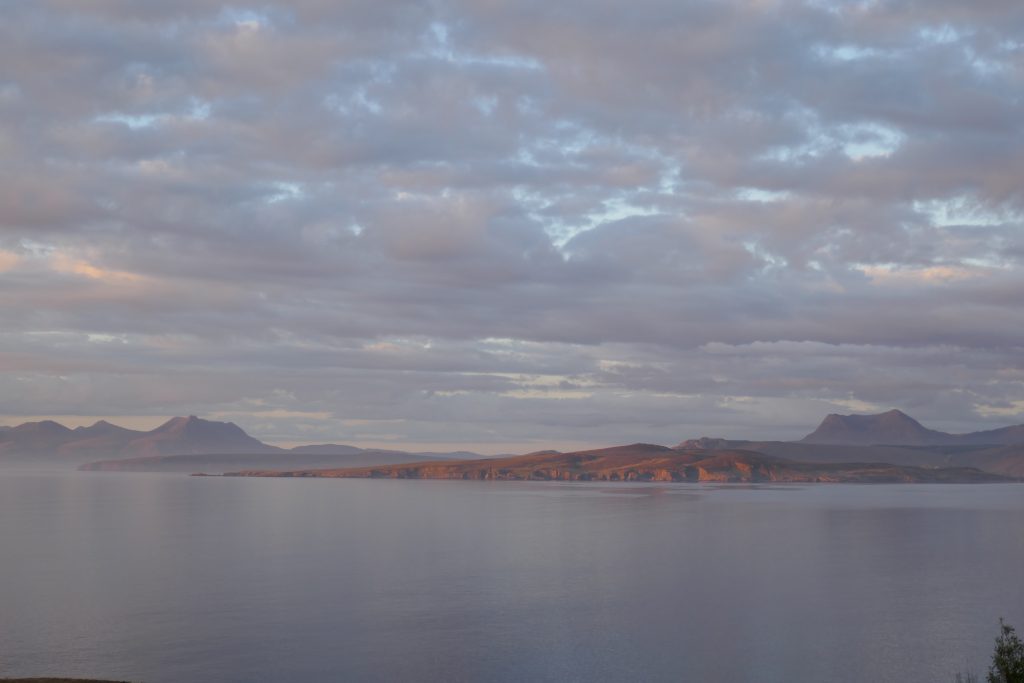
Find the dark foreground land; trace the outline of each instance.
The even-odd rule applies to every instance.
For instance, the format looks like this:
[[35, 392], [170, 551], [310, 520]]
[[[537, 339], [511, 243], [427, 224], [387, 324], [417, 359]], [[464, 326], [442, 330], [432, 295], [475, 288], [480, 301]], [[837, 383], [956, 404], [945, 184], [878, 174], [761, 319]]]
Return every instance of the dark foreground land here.
[[4, 678], [0, 679], [0, 683], [129, 683], [125, 681], [116, 681], [100, 679], [84, 679], [62, 678], [52, 678], [44, 677], [42, 678]]
[[226, 476], [488, 480], [634, 481], [752, 483], [761, 482], [796, 483], [981, 483], [1013, 481], [1006, 477], [968, 467], [947, 467], [931, 468], [874, 463], [818, 463], [800, 462], [746, 450], [678, 450], [650, 444], [635, 445], [569, 453], [545, 452], [513, 457], [414, 463], [352, 468], [295, 470], [248, 470], [230, 473]]

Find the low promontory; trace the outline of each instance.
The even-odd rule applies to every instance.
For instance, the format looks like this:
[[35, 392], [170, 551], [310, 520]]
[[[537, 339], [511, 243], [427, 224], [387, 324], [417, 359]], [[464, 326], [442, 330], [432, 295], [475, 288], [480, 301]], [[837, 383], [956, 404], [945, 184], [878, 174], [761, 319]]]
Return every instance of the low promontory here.
[[682, 450], [647, 444], [633, 445], [566, 453], [549, 451], [510, 457], [439, 461], [335, 469], [277, 470], [249, 470], [229, 473], [224, 476], [481, 480], [713, 482], [746, 483], [766, 482], [901, 483], [982, 483], [1012, 481], [1005, 477], [970, 468], [930, 468], [892, 465], [884, 463], [819, 463], [799, 462], [751, 451], [737, 450]]

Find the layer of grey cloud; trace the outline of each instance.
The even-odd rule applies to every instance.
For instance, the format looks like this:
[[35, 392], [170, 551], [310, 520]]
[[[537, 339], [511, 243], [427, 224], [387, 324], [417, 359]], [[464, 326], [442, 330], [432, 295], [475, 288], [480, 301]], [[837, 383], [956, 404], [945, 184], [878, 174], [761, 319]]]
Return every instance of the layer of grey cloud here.
[[538, 445], [677, 440], [705, 433], [786, 438], [801, 435], [825, 412], [904, 408], [935, 427], [964, 430], [1024, 420], [1024, 275], [1024, 7], [1015, 1], [853, 2], [752, 0], [725, 2], [394, 2], [298, 0], [249, 6], [199, 1], [15, 0], [0, 8], [0, 409], [7, 423], [28, 415], [221, 415], [268, 439], [459, 444], [494, 450]]

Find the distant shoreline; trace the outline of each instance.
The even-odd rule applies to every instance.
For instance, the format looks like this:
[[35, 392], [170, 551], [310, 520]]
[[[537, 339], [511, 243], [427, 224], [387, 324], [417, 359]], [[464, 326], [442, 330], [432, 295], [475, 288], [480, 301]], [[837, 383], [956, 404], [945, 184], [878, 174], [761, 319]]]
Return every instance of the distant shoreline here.
[[836, 463], [801, 462], [744, 450], [678, 450], [650, 444], [632, 445], [572, 453], [541, 453], [503, 458], [442, 461], [328, 469], [268, 470], [247, 470], [228, 472], [223, 476], [325, 478], [553, 481], [703, 483], [1010, 483], [1019, 480], [969, 467], [945, 467], [931, 468], [875, 463], [844, 462]]
[[34, 678], [0, 678], [0, 683], [131, 683], [127, 681], [118, 681], [110, 679], [90, 679], [68, 678], [36, 677]]

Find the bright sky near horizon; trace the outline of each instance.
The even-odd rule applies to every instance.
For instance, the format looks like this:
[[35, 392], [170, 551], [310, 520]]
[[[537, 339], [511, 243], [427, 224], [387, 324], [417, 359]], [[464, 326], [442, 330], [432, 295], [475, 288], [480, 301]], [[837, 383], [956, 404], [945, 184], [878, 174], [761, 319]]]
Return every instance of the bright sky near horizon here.
[[0, 424], [13, 424], [37, 415], [150, 427], [175, 414], [231, 420], [262, 440], [505, 450], [643, 441], [671, 444], [695, 436], [794, 438], [806, 433], [828, 412], [878, 412], [897, 406], [931, 427], [960, 432], [1024, 421], [1024, 4], [1018, 0], [716, 1], [294, 0], [228, 4], [201, 0], [11, 0], [0, 8]]

